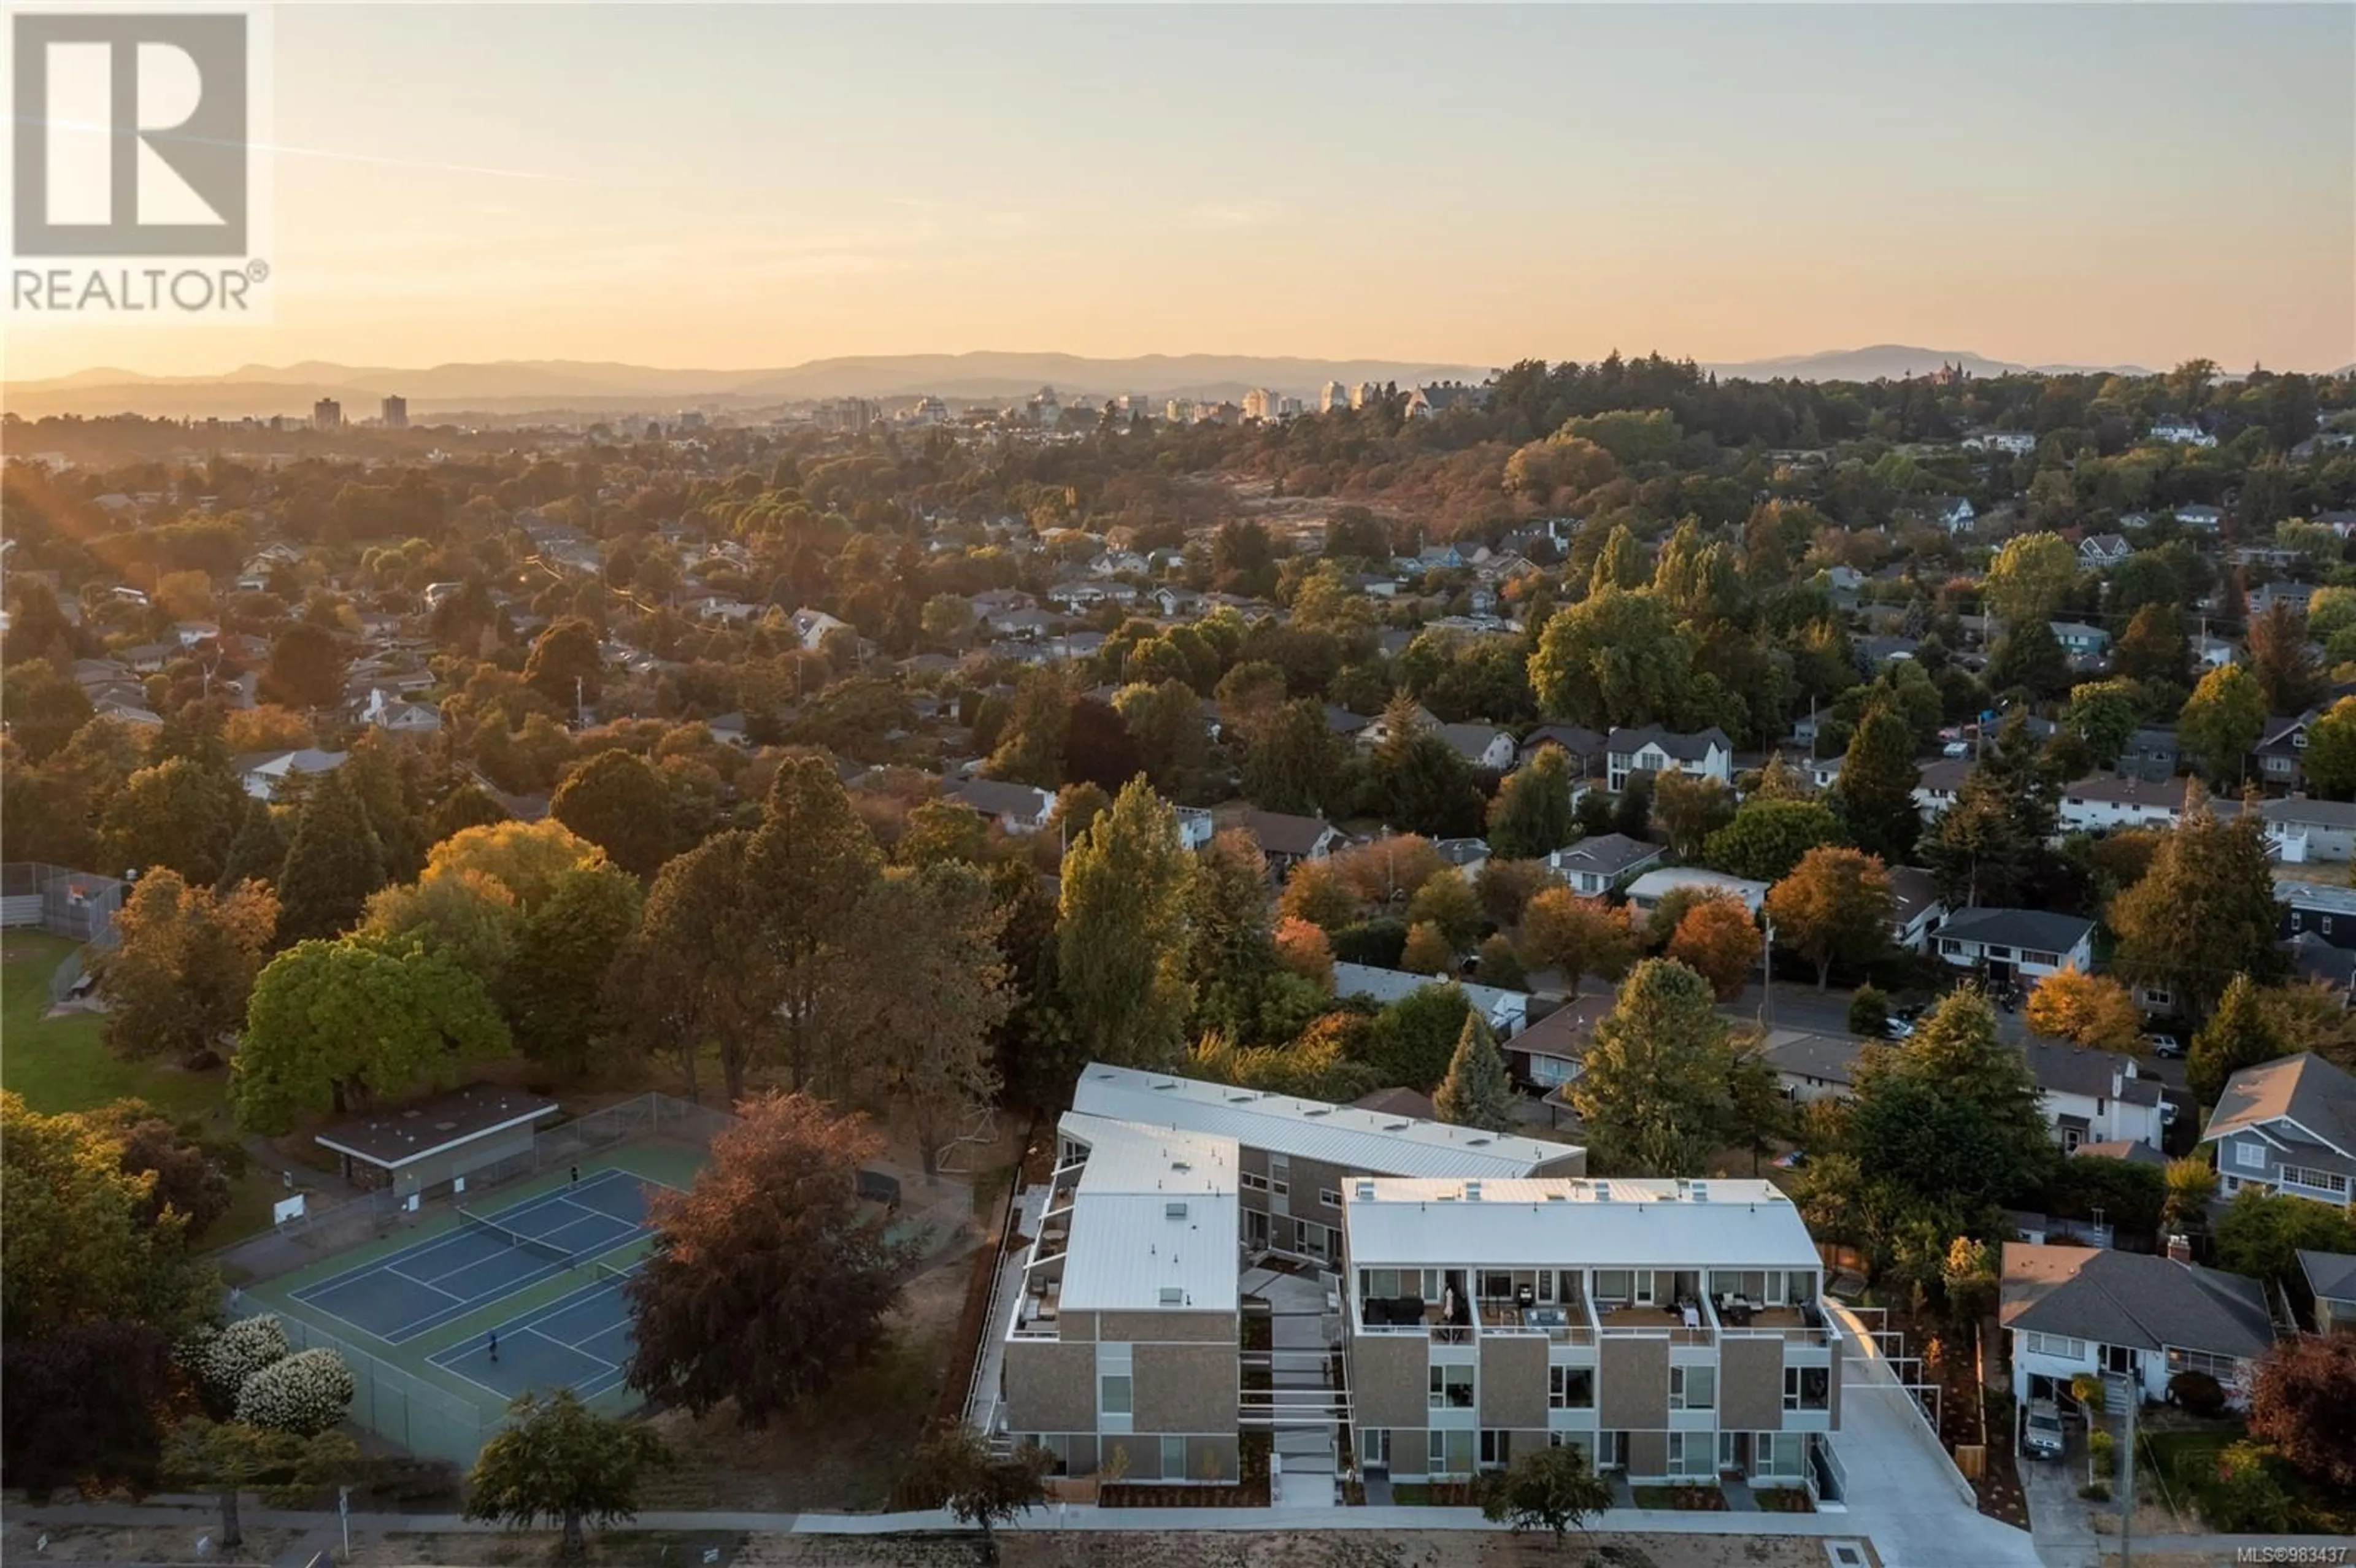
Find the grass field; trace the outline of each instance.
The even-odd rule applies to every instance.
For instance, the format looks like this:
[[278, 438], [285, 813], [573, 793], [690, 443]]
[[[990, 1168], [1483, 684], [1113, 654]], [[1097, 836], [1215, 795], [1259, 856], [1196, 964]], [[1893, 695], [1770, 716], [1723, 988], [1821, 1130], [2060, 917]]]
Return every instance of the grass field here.
[[[48, 1018], [50, 975], [78, 944], [69, 939], [37, 931], [12, 931], [0, 939], [0, 1086], [22, 1095], [32, 1109], [51, 1115], [91, 1109], [128, 1097], [143, 1100], [174, 1123], [198, 1122], [208, 1138], [228, 1137], [231, 1132], [226, 1068], [194, 1073], [161, 1063], [123, 1061], [106, 1047], [102, 1015], [81, 1011]], [[278, 1184], [273, 1173], [254, 1169], [232, 1182], [232, 1208], [201, 1238], [200, 1246], [213, 1247], [267, 1228]]]
[[0, 1085], [21, 1094], [33, 1109], [51, 1114], [89, 1109], [130, 1096], [145, 1100], [177, 1122], [204, 1116], [227, 1105], [226, 1071], [191, 1073], [159, 1064], [125, 1062], [108, 1051], [102, 1039], [103, 1020], [99, 1014], [76, 1012], [48, 1019], [49, 976], [78, 944], [68, 939], [39, 932], [12, 931], [0, 943]]

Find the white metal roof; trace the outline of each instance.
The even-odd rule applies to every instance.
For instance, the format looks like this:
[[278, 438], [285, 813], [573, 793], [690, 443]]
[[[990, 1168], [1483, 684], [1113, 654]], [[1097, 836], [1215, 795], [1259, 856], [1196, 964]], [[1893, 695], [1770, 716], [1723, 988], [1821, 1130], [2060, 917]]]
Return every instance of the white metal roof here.
[[1365, 1179], [1344, 1183], [1344, 1223], [1350, 1261], [1356, 1266], [1751, 1268], [1816, 1268], [1822, 1264], [1796, 1207], [1770, 1182], [1745, 1180], [1695, 1181], [1556, 1179], [1458, 1180]]
[[1558, 1162], [1584, 1160], [1582, 1147], [1439, 1123], [1129, 1068], [1091, 1063], [1082, 1072], [1076, 1088], [1075, 1109], [1087, 1115], [1231, 1138], [1241, 1145], [1361, 1171], [1403, 1176], [1521, 1177]]
[[1658, 901], [1676, 890], [1693, 889], [1707, 893], [1720, 893], [1740, 898], [1755, 915], [1762, 906], [1771, 884], [1698, 868], [1676, 867], [1654, 869], [1637, 878], [1627, 889], [1627, 898], [1633, 902]]
[[1089, 1155], [1075, 1190], [1060, 1298], [1063, 1310], [1202, 1310], [1235, 1312], [1238, 1306], [1238, 1149], [1234, 1139], [1185, 1133], [1068, 1113], [1058, 1125], [1063, 1136], [1088, 1145]]

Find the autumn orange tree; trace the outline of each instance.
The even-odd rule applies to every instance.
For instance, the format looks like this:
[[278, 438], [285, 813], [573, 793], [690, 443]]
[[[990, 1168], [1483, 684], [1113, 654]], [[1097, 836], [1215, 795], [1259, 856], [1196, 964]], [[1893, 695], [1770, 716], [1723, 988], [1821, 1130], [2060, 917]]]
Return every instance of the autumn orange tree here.
[[1691, 966], [1709, 983], [1718, 1001], [1730, 1001], [1739, 996], [1760, 955], [1760, 933], [1746, 904], [1733, 896], [1713, 896], [1696, 901], [1681, 916], [1664, 955]]
[[2040, 979], [2025, 1005], [2027, 1023], [2037, 1033], [2084, 1046], [2130, 1053], [2137, 1049], [2141, 1015], [2125, 987], [2114, 978], [2087, 974], [2071, 965]]
[[1882, 859], [1854, 849], [1826, 845], [1806, 852], [1791, 873], [1770, 889], [1766, 907], [1777, 939], [1817, 965], [1819, 989], [1826, 987], [1834, 962], [1864, 963], [1879, 954], [1888, 942], [1895, 901]]
[[1519, 935], [1523, 960], [1531, 970], [1551, 967], [1559, 970], [1568, 997], [1578, 998], [1580, 981], [1585, 975], [1614, 976], [1625, 967], [1633, 955], [1633, 942], [1626, 919], [1619, 911], [1599, 901], [1580, 898], [1558, 884], [1539, 891], [1526, 906]]
[[860, 1167], [881, 1152], [882, 1141], [861, 1118], [838, 1116], [814, 1097], [770, 1093], [740, 1105], [741, 1123], [713, 1140], [712, 1160], [687, 1192], [659, 1194], [651, 1211], [654, 1247], [628, 1288], [637, 1346], [628, 1371], [629, 1385], [659, 1402], [681, 1405], [699, 1417], [732, 1398], [740, 1424], [757, 1428], [798, 1400], [823, 1391], [846, 1371], [873, 1360], [887, 1342], [883, 1320], [897, 1303], [914, 1244], [889, 1239], [884, 1215], [861, 1207], [856, 1186]]

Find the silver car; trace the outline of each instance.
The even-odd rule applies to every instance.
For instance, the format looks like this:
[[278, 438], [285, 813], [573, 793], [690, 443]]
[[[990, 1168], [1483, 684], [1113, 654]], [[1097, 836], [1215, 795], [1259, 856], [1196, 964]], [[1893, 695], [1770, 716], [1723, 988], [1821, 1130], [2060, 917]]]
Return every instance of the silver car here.
[[2059, 1459], [2064, 1456], [2066, 1445], [2062, 1424], [2056, 1405], [2052, 1400], [2032, 1400], [2028, 1406], [2022, 1446], [2024, 1454], [2036, 1458]]

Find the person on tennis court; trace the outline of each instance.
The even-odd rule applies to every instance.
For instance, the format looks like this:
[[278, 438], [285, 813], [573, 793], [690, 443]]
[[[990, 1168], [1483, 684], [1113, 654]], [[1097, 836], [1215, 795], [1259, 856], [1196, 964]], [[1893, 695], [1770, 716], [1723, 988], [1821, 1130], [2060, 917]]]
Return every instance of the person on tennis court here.
[[488, 1333], [487, 1345], [489, 1360], [496, 1365], [498, 1360], [498, 1338], [495, 1328]]
[[571, 1185], [577, 1187], [580, 1181], [580, 1174], [578, 1167], [575, 1165], [570, 1168]]

